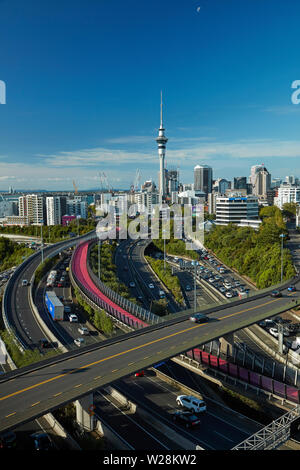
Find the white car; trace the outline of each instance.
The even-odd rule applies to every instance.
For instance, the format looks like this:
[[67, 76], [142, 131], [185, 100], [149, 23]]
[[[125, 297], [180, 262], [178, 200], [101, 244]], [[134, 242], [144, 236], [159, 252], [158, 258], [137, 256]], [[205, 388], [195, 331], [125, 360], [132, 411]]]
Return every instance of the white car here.
[[151, 282], [149, 285], [149, 288], [154, 289], [154, 286]]
[[277, 328], [270, 328], [269, 331], [271, 335], [277, 338], [279, 335]]
[[232, 298], [233, 296], [231, 292], [226, 292], [225, 295], [227, 298]]
[[206, 405], [204, 401], [200, 399], [193, 396], [185, 395], [178, 395], [176, 399], [177, 405], [193, 411], [197, 413], [206, 411]]
[[74, 340], [74, 343], [79, 347], [83, 345], [84, 343], [84, 339], [82, 338], [78, 338]]
[[81, 326], [78, 328], [78, 332], [83, 335], [88, 335], [89, 333], [89, 332], [88, 328], [84, 327], [85, 326]]
[[78, 322], [78, 317], [74, 314], [70, 314], [69, 317], [69, 321], [72, 322]]

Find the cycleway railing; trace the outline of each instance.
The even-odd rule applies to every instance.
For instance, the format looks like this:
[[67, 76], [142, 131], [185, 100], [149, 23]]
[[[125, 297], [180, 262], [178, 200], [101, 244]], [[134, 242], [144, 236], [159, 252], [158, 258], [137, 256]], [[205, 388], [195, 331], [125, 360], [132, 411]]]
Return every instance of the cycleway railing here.
[[[96, 295], [82, 283], [76, 274], [76, 270], [74, 268], [79, 247], [73, 252], [71, 263], [72, 276], [74, 281], [87, 296], [89, 296], [98, 307], [105, 310], [113, 316], [120, 320], [124, 320], [124, 323], [132, 326], [134, 320], [132, 316], [137, 317], [137, 319], [141, 320], [148, 324], [155, 324], [160, 321], [160, 317], [125, 298], [116, 292], [99, 279], [93, 271], [88, 262], [92, 245], [95, 243], [95, 239], [88, 242], [88, 248], [86, 262], [86, 268], [91, 280], [96, 287], [103, 295]], [[113, 306], [104, 298], [106, 297], [113, 303], [117, 306]], [[131, 315], [126, 316], [126, 312]], [[137, 325], [140, 322], [136, 321]]]

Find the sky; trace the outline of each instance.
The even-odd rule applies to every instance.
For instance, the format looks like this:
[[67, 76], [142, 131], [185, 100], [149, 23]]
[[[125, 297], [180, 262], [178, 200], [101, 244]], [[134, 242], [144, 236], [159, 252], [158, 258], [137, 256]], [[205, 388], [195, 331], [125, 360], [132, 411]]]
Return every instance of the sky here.
[[151, 178], [158, 183], [159, 166], [156, 139], [160, 122], [160, 94], [162, 89], [165, 133], [168, 138], [166, 157], [166, 168], [179, 168], [181, 183], [193, 182], [193, 169], [196, 164], [207, 164], [213, 167], [213, 176], [231, 179], [235, 176], [249, 176], [251, 166], [264, 163], [273, 177], [300, 176], [300, 104], [292, 103], [292, 82], [300, 80], [299, 41], [300, 1], [293, 0], [83, 0], [0, 0], [0, 83], [6, 83], [5, 104], [0, 103], [0, 190], [17, 189], [73, 190], [73, 179], [79, 190], [101, 187], [100, 173], [104, 172], [111, 188], [128, 189], [135, 180], [137, 169], [141, 173], [140, 183]]

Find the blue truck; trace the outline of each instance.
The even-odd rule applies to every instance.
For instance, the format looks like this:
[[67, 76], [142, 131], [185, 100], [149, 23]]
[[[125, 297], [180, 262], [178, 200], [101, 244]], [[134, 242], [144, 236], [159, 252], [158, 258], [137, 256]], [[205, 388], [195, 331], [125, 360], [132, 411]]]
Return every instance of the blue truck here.
[[53, 319], [54, 320], [63, 320], [64, 318], [64, 306], [61, 302], [56, 295], [54, 291], [46, 291], [45, 296], [45, 302], [49, 313]]

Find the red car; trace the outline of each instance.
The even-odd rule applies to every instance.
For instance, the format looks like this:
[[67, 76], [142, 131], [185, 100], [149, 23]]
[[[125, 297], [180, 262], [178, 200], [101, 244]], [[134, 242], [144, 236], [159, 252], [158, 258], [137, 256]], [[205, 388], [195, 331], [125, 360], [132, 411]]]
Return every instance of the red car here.
[[144, 371], [140, 371], [135, 373], [135, 377], [143, 377], [144, 375]]

